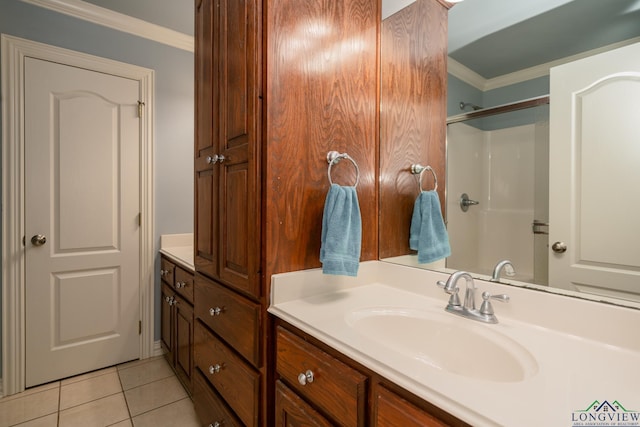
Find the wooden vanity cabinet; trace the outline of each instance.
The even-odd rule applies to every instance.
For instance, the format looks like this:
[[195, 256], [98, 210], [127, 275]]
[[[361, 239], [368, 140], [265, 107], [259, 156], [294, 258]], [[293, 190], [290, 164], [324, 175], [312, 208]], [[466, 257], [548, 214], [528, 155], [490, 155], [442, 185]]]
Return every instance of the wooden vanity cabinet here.
[[[193, 292], [194, 284], [193, 273], [176, 265], [163, 256], [161, 260], [161, 345], [165, 353], [165, 358], [174, 370], [187, 391], [192, 394], [192, 378], [194, 363], [193, 341], [194, 337], [194, 321]], [[167, 271], [172, 273], [163, 273]]]
[[399, 387], [379, 375], [297, 329], [280, 320], [276, 320], [276, 344], [275, 423], [276, 427], [337, 425], [346, 426], [365, 426], [441, 427], [445, 426], [470, 427], [466, 423]]

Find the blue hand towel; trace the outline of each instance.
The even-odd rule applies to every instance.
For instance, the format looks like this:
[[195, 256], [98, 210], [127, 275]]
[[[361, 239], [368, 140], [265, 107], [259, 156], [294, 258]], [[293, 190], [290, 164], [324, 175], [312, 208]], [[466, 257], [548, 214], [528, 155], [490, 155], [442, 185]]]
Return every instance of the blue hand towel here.
[[323, 265], [323, 274], [357, 276], [361, 249], [361, 242], [362, 228], [359, 204], [355, 187], [344, 187], [332, 183], [325, 201], [322, 225], [320, 260]]
[[422, 191], [415, 202], [410, 231], [410, 248], [418, 251], [418, 263], [429, 263], [450, 256], [451, 252], [448, 235], [442, 216], [440, 203], [437, 192], [433, 191]]

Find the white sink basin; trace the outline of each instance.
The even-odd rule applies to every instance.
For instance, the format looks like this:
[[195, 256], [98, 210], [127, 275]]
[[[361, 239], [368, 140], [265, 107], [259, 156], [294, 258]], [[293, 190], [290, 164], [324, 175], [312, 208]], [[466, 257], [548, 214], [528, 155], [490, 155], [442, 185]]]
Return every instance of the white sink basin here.
[[503, 382], [519, 382], [535, 374], [538, 370], [537, 364], [530, 352], [510, 338], [495, 330], [497, 325], [483, 324], [473, 320], [461, 318], [444, 312], [440, 313], [393, 307], [372, 307], [346, 313], [346, 321], [354, 330], [372, 340], [376, 341], [390, 349], [434, 368], [454, 374], [486, 381]]

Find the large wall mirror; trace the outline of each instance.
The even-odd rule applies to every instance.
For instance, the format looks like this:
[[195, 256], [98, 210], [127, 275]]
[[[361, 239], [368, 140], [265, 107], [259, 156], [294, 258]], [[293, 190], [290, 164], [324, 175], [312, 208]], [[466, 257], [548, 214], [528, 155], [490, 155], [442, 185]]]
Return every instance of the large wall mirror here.
[[[640, 224], [636, 219], [640, 203], [633, 201], [640, 185], [640, 127], [632, 126], [640, 116], [640, 32], [640, 0], [535, 0], [506, 3], [500, 0], [466, 0], [455, 5], [448, 13], [448, 80], [446, 117], [415, 118], [405, 129], [387, 129], [388, 103], [397, 95], [384, 94], [392, 72], [397, 80], [397, 64], [392, 67], [387, 56], [398, 55], [398, 47], [388, 48], [386, 38], [398, 37], [398, 22], [404, 22], [403, 30], [425, 31], [402, 15], [425, 9], [424, 0], [383, 0], [381, 137], [380, 258], [390, 262], [443, 271], [465, 270], [485, 279], [491, 276], [497, 262], [509, 259], [515, 268], [515, 276], [500, 275], [501, 282], [620, 302], [640, 301]], [[444, 210], [452, 249], [450, 258], [430, 264], [420, 264], [407, 242], [412, 203], [417, 195], [416, 186], [399, 185], [416, 178], [406, 171], [412, 162], [432, 165], [443, 188], [437, 188]], [[600, 70], [600, 63], [620, 63], [620, 70], [603, 71], [602, 77], [588, 75], [590, 70]], [[390, 227], [381, 219], [392, 214], [400, 219]], [[414, 131], [421, 126], [433, 128], [426, 134]], [[436, 141], [446, 136], [446, 149]], [[414, 37], [418, 41], [430, 37], [427, 33]], [[438, 67], [442, 58], [432, 56]], [[383, 185], [394, 180], [395, 186]]]

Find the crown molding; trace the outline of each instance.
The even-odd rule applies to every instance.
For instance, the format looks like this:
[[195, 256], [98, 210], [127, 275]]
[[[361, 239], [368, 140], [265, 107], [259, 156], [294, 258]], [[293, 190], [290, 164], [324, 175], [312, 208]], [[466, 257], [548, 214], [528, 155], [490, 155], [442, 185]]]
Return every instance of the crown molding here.
[[625, 40], [570, 56], [500, 76], [490, 79], [486, 79], [465, 66], [449, 57], [448, 60], [448, 73], [482, 91], [487, 91], [519, 83], [541, 77], [549, 76], [551, 68], [621, 47], [640, 42], [640, 37], [636, 37], [631, 39]]
[[41, 7], [98, 25], [124, 32], [186, 51], [194, 52], [194, 37], [189, 35], [111, 10], [80, 0], [22, 0], [23, 2]]
[[448, 73], [470, 85], [482, 91], [486, 83], [486, 79], [479, 74], [450, 57], [447, 57], [447, 69]]

